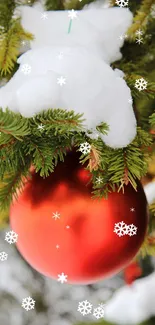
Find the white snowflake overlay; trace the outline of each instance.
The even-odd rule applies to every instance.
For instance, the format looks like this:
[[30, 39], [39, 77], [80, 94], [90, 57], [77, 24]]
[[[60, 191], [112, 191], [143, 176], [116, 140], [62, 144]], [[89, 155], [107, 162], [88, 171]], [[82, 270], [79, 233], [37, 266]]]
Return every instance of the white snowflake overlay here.
[[56, 212], [54, 214], [53, 212], [53, 217], [52, 218], [56, 219], [54, 220], [60, 219], [60, 213]]
[[68, 17], [73, 20], [75, 18], [77, 18], [77, 10], [76, 12], [73, 8], [72, 10], [69, 10], [68, 13]]
[[122, 221], [118, 223], [115, 223], [114, 230], [115, 233], [120, 237], [125, 236], [123, 235], [127, 235], [132, 236], [137, 234], [137, 228], [136, 226], [132, 224], [128, 225], [126, 224]]
[[115, 3], [120, 7], [124, 7], [128, 6], [128, 4], [129, 0], [116, 0]]
[[136, 43], [140, 44], [143, 43], [143, 38], [141, 36], [143, 35], [143, 31], [139, 29], [140, 30], [137, 30], [135, 34], [137, 35], [136, 42]]
[[143, 43], [143, 38], [139, 37], [140, 38], [136, 38], [136, 43], [140, 44]]
[[31, 297], [27, 297], [23, 299], [22, 303], [22, 307], [26, 310], [28, 311], [34, 309], [35, 303], [35, 299], [34, 301]]
[[60, 78], [57, 78], [57, 85], [58, 83], [61, 87], [62, 86], [66, 84], [66, 77], [65, 79], [62, 75]]
[[48, 14], [45, 12], [41, 14], [41, 19], [44, 20], [48, 19]]
[[61, 282], [63, 284], [65, 282], [67, 282], [67, 278], [68, 276], [63, 273], [59, 274], [58, 275], [58, 282]]
[[102, 307], [98, 306], [100, 307], [94, 308], [93, 312], [93, 316], [98, 319], [105, 317], [104, 316], [104, 311], [103, 307]]
[[80, 146], [80, 149], [79, 150], [84, 154], [88, 154], [89, 152], [90, 154], [91, 146], [88, 142], [84, 142], [86, 143], [82, 143]]
[[140, 91], [145, 90], [147, 87], [147, 81], [143, 78], [139, 78], [141, 79], [137, 79], [135, 83], [135, 88], [139, 90]]
[[18, 234], [16, 233], [12, 230], [8, 232], [6, 232], [5, 239], [9, 244], [12, 244], [17, 242], [18, 238]]
[[90, 314], [92, 311], [92, 305], [89, 301], [85, 300], [80, 302], [79, 303], [78, 307], [77, 311], [78, 311], [84, 316]]
[[4, 261], [7, 260], [8, 256], [8, 254], [4, 252], [0, 252], [0, 261]]
[[115, 223], [114, 232], [120, 237], [126, 235], [127, 235], [128, 230], [128, 226], [122, 221], [118, 223]]
[[26, 73], [26, 75], [31, 73], [31, 66], [28, 64], [24, 64], [21, 66], [21, 70], [25, 75]]
[[100, 176], [96, 178], [96, 182], [97, 184], [101, 184], [103, 182], [103, 178]]
[[135, 225], [131, 224], [132, 225], [128, 225], [128, 235], [131, 236], [138, 234], [137, 233], [137, 227]]
[[45, 127], [42, 123], [38, 125], [38, 130], [43, 131], [43, 130]]

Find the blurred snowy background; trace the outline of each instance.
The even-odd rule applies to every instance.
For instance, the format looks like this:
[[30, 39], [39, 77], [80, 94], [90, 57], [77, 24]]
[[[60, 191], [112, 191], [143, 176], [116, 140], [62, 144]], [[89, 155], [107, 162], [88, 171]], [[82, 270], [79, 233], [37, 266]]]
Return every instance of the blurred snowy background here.
[[[88, 323], [93, 324], [100, 320], [99, 324], [111, 324], [111, 322], [117, 324], [127, 325], [137, 324], [151, 318], [153, 319], [147, 322], [148, 325], [155, 324], [155, 318], [152, 318], [155, 313], [155, 272], [153, 272], [155, 265], [155, 260], [146, 259], [143, 268], [144, 272], [143, 275], [151, 274], [137, 280], [130, 286], [125, 285], [122, 273], [109, 279], [90, 285], [85, 286], [64, 284], [43, 276], [30, 267], [19, 254], [14, 245], [9, 245], [5, 240], [5, 233], [8, 228], [0, 232], [0, 251], [4, 251], [9, 255], [6, 261], [0, 261], [0, 325], [70, 325]], [[106, 304], [104, 309], [105, 313], [104, 319], [97, 320], [92, 314], [84, 316], [77, 310], [79, 302], [87, 299], [95, 307], [100, 303]], [[23, 298], [31, 296], [36, 301], [34, 310], [27, 311], [21, 307]]]

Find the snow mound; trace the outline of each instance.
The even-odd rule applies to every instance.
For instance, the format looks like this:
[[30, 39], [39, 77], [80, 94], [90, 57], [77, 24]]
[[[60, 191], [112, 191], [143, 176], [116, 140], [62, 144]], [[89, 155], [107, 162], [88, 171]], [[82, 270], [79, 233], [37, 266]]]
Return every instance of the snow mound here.
[[47, 12], [47, 19], [42, 19], [42, 12], [33, 8], [24, 6], [21, 10], [22, 16], [22, 23], [24, 28], [34, 34], [35, 40], [31, 42], [31, 49], [21, 56], [18, 60], [20, 67], [11, 80], [5, 86], [0, 89], [0, 106], [4, 109], [8, 106], [10, 110], [21, 113], [24, 117], [31, 117], [35, 114], [50, 108], [60, 108], [68, 110], [73, 110], [77, 113], [84, 113], [85, 123], [85, 130], [90, 129], [95, 133], [96, 126], [105, 121], [109, 126], [109, 131], [107, 135], [102, 135], [103, 141], [108, 145], [114, 148], [124, 147], [132, 141], [136, 134], [136, 121], [131, 102], [131, 92], [123, 78], [123, 74], [118, 70], [114, 71], [110, 66], [110, 63], [121, 58], [120, 48], [123, 44], [123, 40], [120, 40], [119, 36], [125, 33], [132, 20], [132, 15], [129, 10], [120, 8], [97, 9], [91, 8], [82, 10], [77, 12], [77, 18], [73, 19], [70, 33], [68, 33], [68, 28], [70, 20], [68, 17], [68, 11], [55, 11]]
[[125, 286], [118, 290], [111, 299], [106, 305], [105, 310], [105, 318], [107, 321], [114, 322], [120, 325], [136, 325], [146, 320], [155, 315], [155, 271], [152, 274], [144, 278], [137, 280], [130, 286]]

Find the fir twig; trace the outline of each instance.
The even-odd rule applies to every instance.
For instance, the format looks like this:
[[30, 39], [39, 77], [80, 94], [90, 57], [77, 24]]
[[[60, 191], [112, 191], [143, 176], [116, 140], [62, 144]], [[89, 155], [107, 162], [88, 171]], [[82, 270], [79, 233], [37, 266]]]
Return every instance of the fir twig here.
[[0, 140], [0, 148], [4, 147], [4, 145], [8, 143], [12, 143], [14, 137], [15, 138], [21, 141], [22, 141], [24, 136], [30, 134], [30, 131], [28, 119], [27, 119], [23, 117], [19, 114], [15, 114], [7, 109], [6, 110], [4, 113], [1, 108], [0, 111], [0, 135], [1, 133]]
[[152, 235], [147, 235], [145, 238], [145, 239], [142, 246], [141, 247], [137, 255], [138, 259], [140, 257], [144, 258], [146, 255], [150, 255], [155, 256], [155, 237], [151, 236]]
[[149, 122], [151, 126], [152, 129], [155, 130], [155, 113], [153, 113], [149, 118]]
[[1, 43], [0, 52], [0, 67], [1, 75], [6, 75], [7, 73], [11, 73], [11, 72], [14, 67], [15, 62], [17, 61], [17, 57], [19, 53], [19, 49], [21, 45], [21, 41], [24, 39], [25, 40], [32, 40], [33, 38], [32, 34], [29, 33], [24, 31], [20, 23], [20, 19], [16, 19], [11, 22], [9, 28], [7, 32], [1, 34], [0, 39], [0, 45]]
[[154, 0], [143, 0], [141, 5], [136, 14], [133, 20], [133, 24], [131, 26], [128, 30], [127, 34], [128, 36], [128, 40], [134, 41], [137, 36], [135, 34], [137, 30], [142, 30], [143, 34], [145, 32], [147, 28], [147, 24], [150, 18], [149, 13], [150, 15], [151, 8], [154, 3]]
[[45, 6], [46, 10], [64, 10], [64, 4], [63, 0], [46, 0], [45, 2]]
[[5, 177], [2, 184], [1, 183], [0, 194], [0, 210], [6, 210], [13, 200], [14, 199], [18, 199], [18, 196], [24, 187], [26, 181], [29, 176], [30, 178], [30, 170], [29, 172], [30, 165], [30, 161], [27, 160], [27, 164], [25, 166], [19, 163], [16, 172], [12, 173]]

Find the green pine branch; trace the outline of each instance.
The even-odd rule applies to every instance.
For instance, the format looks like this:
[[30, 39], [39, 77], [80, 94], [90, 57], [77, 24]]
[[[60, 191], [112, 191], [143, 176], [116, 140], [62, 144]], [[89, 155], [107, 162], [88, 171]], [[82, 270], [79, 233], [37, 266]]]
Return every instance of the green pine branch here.
[[46, 10], [64, 10], [64, 4], [63, 0], [46, 0], [45, 2], [45, 6]]
[[[41, 177], [46, 177], [53, 171], [59, 160], [63, 161], [68, 149], [72, 149], [73, 145], [78, 151], [81, 143], [88, 142], [91, 146], [91, 152], [86, 157], [81, 153], [80, 163], [85, 164], [87, 168], [91, 171], [95, 194], [100, 197], [107, 196], [109, 191], [113, 191], [117, 187], [122, 187], [130, 182], [136, 190], [136, 178], [140, 179], [147, 171], [147, 164], [149, 155], [147, 149], [152, 143], [152, 139], [150, 135], [139, 127], [137, 129], [137, 135], [132, 143], [125, 148], [119, 149], [114, 149], [105, 145], [99, 134], [106, 134], [108, 130], [107, 124], [103, 123], [96, 127], [100, 138], [92, 139], [90, 130], [85, 130], [83, 124], [84, 120], [81, 114], [75, 114], [74, 111], [68, 111], [60, 109], [50, 109], [31, 118], [24, 118], [19, 114], [11, 112], [7, 109], [4, 113], [1, 109], [0, 112], [0, 179], [3, 180], [6, 174], [17, 175], [18, 171], [25, 172], [25, 166], [33, 165]], [[10, 182], [11, 194], [7, 196], [0, 195], [0, 203], [6, 205], [7, 198], [10, 203], [10, 196], [16, 191], [16, 187], [12, 186], [12, 178], [8, 178], [8, 189]], [[96, 184], [96, 178], [100, 176], [104, 179], [101, 184]], [[17, 189], [20, 182], [17, 182]]]
[[149, 122], [151, 126], [152, 129], [155, 130], [155, 113], [153, 113], [149, 118]]
[[20, 23], [20, 19], [13, 19], [10, 23], [9, 28], [6, 32], [2, 32], [0, 36], [0, 45], [1, 43], [0, 52], [0, 72], [2, 76], [8, 74], [6, 73], [11, 73], [17, 60], [18, 55], [19, 53], [19, 49], [21, 45], [21, 41], [24, 40], [31, 40], [33, 39], [33, 35], [27, 32], [25, 32]]
[[155, 237], [154, 237], [150, 235], [149, 235], [147, 236], [146, 236], [142, 246], [141, 247], [137, 255], [138, 258], [144, 258], [147, 256], [145, 255], [155, 256]]
[[143, 0], [141, 5], [138, 9], [136, 14], [133, 19], [133, 23], [128, 30], [127, 34], [128, 36], [128, 40], [135, 41], [136, 37], [136, 31], [140, 30], [139, 29], [144, 33], [146, 32], [148, 25], [149, 21], [151, 20], [151, 16], [150, 15], [151, 9], [154, 3], [154, 0]]
[[68, 142], [64, 141], [64, 144], [59, 138], [53, 137], [53, 139], [51, 138], [40, 139], [40, 141], [39, 142], [39, 138], [33, 139], [25, 142], [25, 149], [26, 155], [27, 155], [32, 158], [32, 163], [36, 171], [36, 172], [40, 172], [40, 176], [43, 177], [47, 177], [52, 172], [54, 172], [54, 169], [58, 162], [59, 161], [64, 161], [64, 156], [66, 155], [67, 149], [71, 149], [71, 145], [69, 141]]
[[[94, 197], [103, 196], [107, 197], [108, 192], [117, 188], [118, 190], [123, 189], [125, 184], [126, 186], [129, 182], [136, 190], [136, 180], [139, 179], [147, 173], [149, 158], [148, 147], [152, 145], [152, 137], [146, 132], [139, 127], [137, 129], [137, 135], [133, 141], [126, 148], [118, 149], [107, 148], [105, 146], [101, 149], [102, 146], [100, 142], [100, 149], [96, 144], [96, 148], [100, 151], [100, 156], [102, 157], [100, 167], [96, 173], [94, 173], [93, 183], [94, 187], [93, 193]], [[96, 181], [99, 176], [103, 179], [100, 185]]]
[[[125, 75], [125, 79], [127, 83], [131, 90], [133, 98], [141, 98], [139, 97], [144, 96], [150, 99], [155, 99], [155, 82], [152, 82], [150, 81], [145, 77], [146, 73], [142, 76], [136, 73], [136, 72], [132, 74], [127, 74]], [[139, 91], [135, 86], [136, 80], [141, 79], [141, 78], [145, 79], [147, 83], [147, 85], [146, 89]]]
[[36, 118], [34, 117], [33, 123], [35, 123], [35, 127], [38, 123], [41, 124], [47, 134], [54, 130], [55, 134], [55, 135], [58, 133], [65, 134], [67, 137], [72, 130], [77, 131], [81, 131], [83, 128], [82, 123], [83, 125], [84, 120], [82, 117], [83, 114], [75, 114], [74, 110], [68, 111], [61, 109], [51, 109], [38, 114]]
[[16, 0], [1, 0], [0, 3], [0, 20], [1, 30], [3, 29], [5, 32], [8, 31], [8, 30], [10, 26], [10, 22], [11, 22], [14, 11], [18, 3]]
[[31, 176], [30, 173], [29, 168], [30, 170], [31, 161], [27, 159], [26, 163], [24, 164], [21, 163], [20, 158], [19, 156], [18, 158], [18, 163], [17, 161], [16, 171], [13, 172], [6, 176], [1, 184], [0, 193], [0, 210], [5, 211], [14, 199], [17, 200], [18, 198], [19, 193], [21, 192], [24, 187], [27, 178]]
[[20, 20], [19, 18], [15, 18], [13, 17], [15, 9], [20, 5], [22, 4], [21, 1], [17, 0], [1, 0], [0, 3], [0, 75], [2, 76], [6, 76], [7, 74], [11, 74], [17, 60], [17, 56], [19, 55], [19, 50], [21, 45], [21, 41], [24, 40], [31, 40], [33, 39], [33, 35], [25, 31], [24, 30], [21, 25]]
[[0, 111], [0, 131], [1, 135], [0, 140], [0, 149], [6, 142], [6, 140], [9, 141], [13, 138], [15, 138], [21, 141], [23, 140], [23, 137], [29, 134], [30, 134], [30, 130], [29, 123], [28, 119], [27, 119], [23, 117], [19, 114], [14, 114], [11, 110], [10, 112], [8, 108], [4, 113], [1, 108]]

